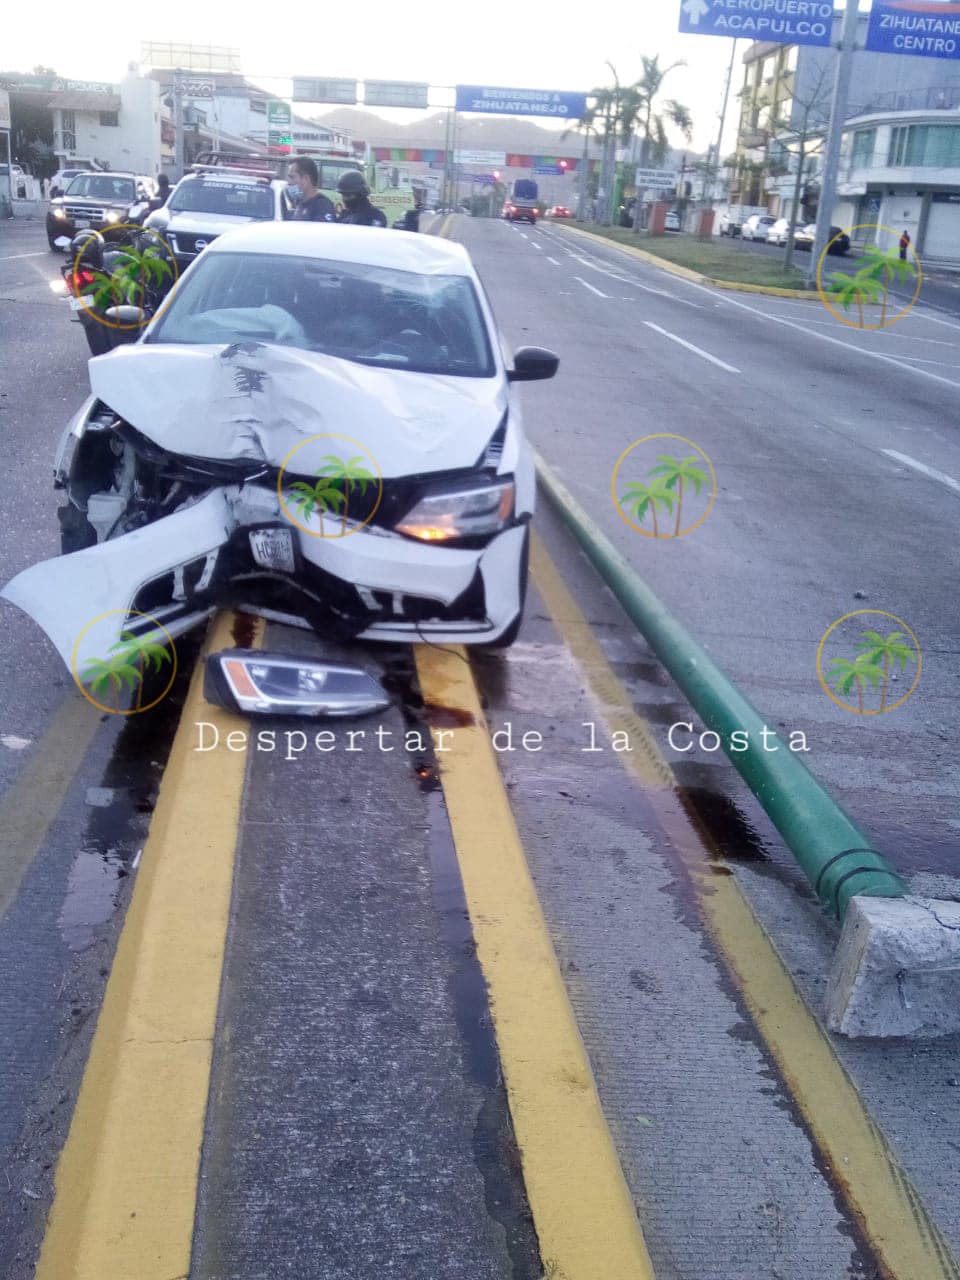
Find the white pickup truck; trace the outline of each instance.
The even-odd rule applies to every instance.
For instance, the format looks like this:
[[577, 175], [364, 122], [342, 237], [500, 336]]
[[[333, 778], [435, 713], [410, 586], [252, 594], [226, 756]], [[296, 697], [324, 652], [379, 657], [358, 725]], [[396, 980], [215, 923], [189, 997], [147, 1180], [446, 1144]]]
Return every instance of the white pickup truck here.
[[718, 220], [718, 230], [720, 235], [728, 235], [732, 237], [739, 237], [744, 223], [753, 215], [765, 215], [769, 212], [766, 206], [732, 205], [721, 214]]

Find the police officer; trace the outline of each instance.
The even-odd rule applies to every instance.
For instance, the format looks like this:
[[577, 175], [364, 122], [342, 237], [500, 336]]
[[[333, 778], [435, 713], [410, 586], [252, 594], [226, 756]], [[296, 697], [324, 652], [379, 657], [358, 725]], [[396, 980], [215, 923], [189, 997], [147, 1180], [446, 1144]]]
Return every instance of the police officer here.
[[387, 227], [386, 215], [369, 201], [369, 190], [360, 171], [350, 170], [343, 173], [338, 184], [338, 189], [343, 199], [344, 208], [337, 220], [342, 224]]
[[298, 157], [289, 165], [287, 180], [300, 191], [300, 198], [293, 213], [293, 220], [299, 220], [336, 222], [336, 213], [333, 203], [318, 190], [319, 173], [315, 161], [308, 157]]

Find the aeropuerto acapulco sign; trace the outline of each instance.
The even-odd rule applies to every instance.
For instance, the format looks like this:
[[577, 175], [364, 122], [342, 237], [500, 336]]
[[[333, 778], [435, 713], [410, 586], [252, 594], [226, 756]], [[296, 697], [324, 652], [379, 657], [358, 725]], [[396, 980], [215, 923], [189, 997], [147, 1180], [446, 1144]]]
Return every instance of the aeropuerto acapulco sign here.
[[831, 43], [834, 11], [833, 4], [822, 0], [682, 0], [679, 30], [684, 33], [741, 38], [775, 43], [811, 45], [825, 47]]
[[926, 0], [874, 0], [867, 36], [867, 49], [874, 52], [952, 59], [960, 58], [960, 3]]

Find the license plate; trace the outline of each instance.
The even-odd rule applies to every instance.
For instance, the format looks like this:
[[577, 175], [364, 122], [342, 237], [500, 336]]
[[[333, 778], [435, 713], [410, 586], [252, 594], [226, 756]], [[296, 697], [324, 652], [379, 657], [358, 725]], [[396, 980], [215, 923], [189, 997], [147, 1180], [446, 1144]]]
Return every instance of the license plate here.
[[69, 302], [70, 309], [77, 312], [90, 309], [91, 303], [85, 298], [81, 297], [71, 296]]
[[84, 229], [89, 228], [91, 224], [89, 219], [81, 218], [75, 218], [73, 221], [75, 228]]
[[257, 564], [261, 567], [279, 572], [294, 573], [296, 568], [292, 531], [285, 528], [270, 528], [249, 531], [249, 536], [252, 555]]

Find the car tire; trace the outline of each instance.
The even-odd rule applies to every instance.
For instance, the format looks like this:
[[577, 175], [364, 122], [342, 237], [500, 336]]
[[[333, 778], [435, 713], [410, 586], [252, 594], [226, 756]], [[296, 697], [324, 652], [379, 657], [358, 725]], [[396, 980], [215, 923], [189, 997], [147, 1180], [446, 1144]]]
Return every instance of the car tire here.
[[110, 334], [101, 324], [94, 322], [82, 325], [91, 355], [98, 356], [105, 354], [112, 349]]
[[54, 237], [47, 233], [48, 246], [50, 251], [58, 254], [61, 252], [55, 243]]
[[474, 647], [486, 650], [494, 650], [510, 648], [514, 644], [519, 634], [523, 620], [528, 587], [530, 531], [528, 526], [525, 531], [524, 540], [520, 560], [518, 589], [520, 605], [516, 616], [509, 626], [496, 641], [478, 644]]

